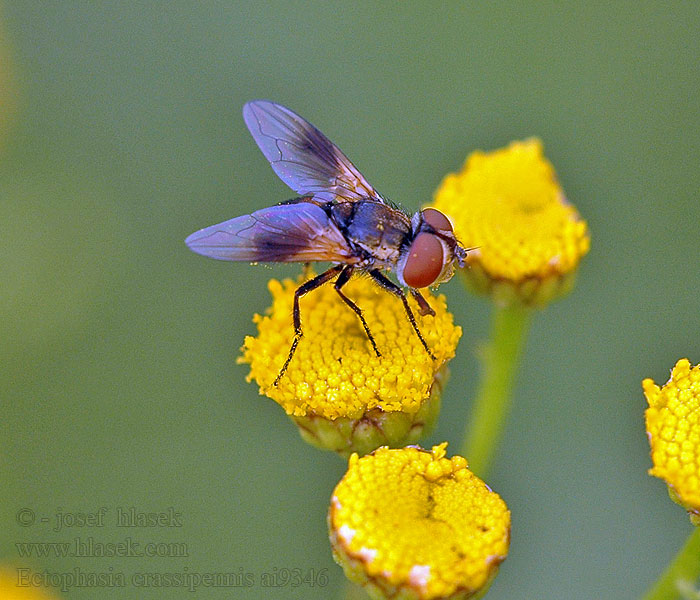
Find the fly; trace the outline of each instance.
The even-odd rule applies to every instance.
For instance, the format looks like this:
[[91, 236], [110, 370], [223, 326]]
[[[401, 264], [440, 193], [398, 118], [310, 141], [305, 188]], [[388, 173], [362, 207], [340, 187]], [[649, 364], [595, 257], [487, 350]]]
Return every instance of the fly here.
[[[299, 286], [294, 294], [293, 313], [294, 338], [286, 360], [274, 382], [275, 387], [285, 372], [303, 335], [299, 305], [300, 297], [335, 279], [334, 288], [344, 303], [355, 312], [377, 356], [382, 356], [360, 309], [342, 290], [355, 271], [366, 273], [384, 289], [400, 298], [409, 321], [426, 352], [435, 359], [419, 329], [402, 287], [408, 288], [418, 304], [421, 316], [436, 314], [418, 289], [438, 285], [453, 277], [455, 262], [463, 268], [466, 251], [456, 239], [449, 219], [439, 210], [428, 208], [410, 215], [389, 203], [371, 186], [342, 152], [314, 126], [286, 107], [266, 100], [254, 100], [243, 107], [244, 120], [254, 139], [275, 172], [300, 197], [196, 231], [185, 240], [188, 247], [196, 253], [219, 260], [255, 262], [330, 262], [333, 266]], [[394, 270], [400, 286], [390, 280], [384, 273]]]

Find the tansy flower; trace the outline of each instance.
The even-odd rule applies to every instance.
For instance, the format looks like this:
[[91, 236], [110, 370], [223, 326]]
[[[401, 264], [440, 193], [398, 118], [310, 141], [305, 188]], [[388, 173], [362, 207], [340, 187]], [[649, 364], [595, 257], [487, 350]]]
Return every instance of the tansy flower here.
[[347, 456], [352, 452], [366, 453], [381, 445], [402, 445], [417, 441], [434, 422], [439, 410], [439, 393], [446, 374], [446, 364], [454, 355], [462, 329], [454, 325], [443, 296], [427, 296], [436, 316], [420, 316], [417, 306], [413, 304], [417, 324], [435, 359], [427, 353], [408, 320], [401, 301], [366, 278], [355, 277], [342, 289], [360, 308], [382, 356], [377, 357], [357, 316], [340, 298], [331, 285], [327, 284], [301, 298], [300, 305], [303, 336], [287, 369], [275, 387], [273, 383], [287, 358], [294, 335], [291, 315], [294, 293], [301, 280], [270, 281], [269, 287], [274, 303], [265, 316], [254, 315], [259, 335], [246, 337], [240, 362], [251, 364], [248, 380], [256, 380], [262, 393], [277, 401], [299, 426], [302, 436], [311, 443]]
[[446, 442], [429, 451], [416, 447], [397, 449], [380, 448], [366, 457], [351, 456], [347, 472], [334, 491], [329, 512], [329, 527], [334, 556], [350, 579], [364, 586], [374, 599], [397, 598], [408, 600], [467, 599], [484, 592], [508, 552], [510, 532], [510, 514], [503, 500], [469, 470], [465, 459], [459, 456], [445, 458]]
[[511, 143], [508, 147], [491, 152], [474, 152], [467, 158], [462, 172], [447, 175], [436, 192], [433, 206], [451, 217], [457, 239], [469, 249], [466, 260], [470, 268], [462, 270], [468, 285], [477, 292], [488, 294], [501, 304], [519, 303], [535, 306], [545, 304], [570, 289], [580, 259], [588, 252], [590, 240], [586, 224], [572, 205], [568, 203], [557, 181], [553, 167], [544, 156], [541, 140], [533, 139]]
[[24, 582], [23, 578], [29, 577], [24, 572], [30, 570], [26, 568], [22, 568], [15, 570], [2, 566], [0, 569], [0, 598], [3, 600], [56, 600], [57, 597], [40, 587], [30, 579], [29, 582]]
[[676, 364], [667, 383], [660, 388], [650, 379], [646, 379], [641, 383], [649, 406], [645, 413], [646, 429], [650, 444], [653, 467], [649, 470], [649, 474], [663, 479], [667, 484], [671, 498], [687, 509], [694, 524], [700, 525], [700, 365], [692, 367], [688, 359], [681, 359]]

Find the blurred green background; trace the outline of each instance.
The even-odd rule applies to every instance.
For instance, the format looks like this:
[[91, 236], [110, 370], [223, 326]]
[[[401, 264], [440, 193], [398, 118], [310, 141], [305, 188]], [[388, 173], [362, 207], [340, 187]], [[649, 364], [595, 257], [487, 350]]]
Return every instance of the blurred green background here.
[[[267, 279], [298, 272], [293, 267], [257, 267], [206, 260], [188, 251], [182, 241], [193, 230], [294, 196], [273, 174], [245, 128], [240, 111], [245, 101], [265, 96], [298, 110], [337, 143], [381, 192], [412, 209], [428, 201], [445, 172], [457, 170], [473, 148], [491, 149], [530, 135], [540, 135], [567, 194], [590, 224], [593, 241], [573, 294], [535, 317], [512, 413], [488, 483], [505, 498], [513, 513], [512, 547], [488, 598], [633, 599], [649, 586], [690, 532], [686, 513], [667, 498], [664, 484], [645, 475], [650, 463], [643, 421], [642, 377], [664, 382], [677, 358], [700, 362], [699, 313], [698, 38], [700, 15], [694, 2], [481, 3], [173, 2], [10, 2], [0, 8], [0, 177], [2, 273], [0, 300], [1, 485], [0, 562], [54, 572], [233, 572], [254, 574], [255, 586], [238, 589], [73, 589], [62, 598], [335, 598], [345, 579], [331, 558], [324, 520], [331, 491], [344, 471], [344, 461], [305, 445], [280, 408], [244, 380], [248, 368], [234, 363], [244, 336], [253, 332], [252, 315], [268, 307]], [[489, 305], [464, 294], [457, 279], [442, 289], [464, 331], [437, 430], [424, 444], [448, 440], [456, 452], [477, 379], [476, 348], [487, 332]], [[149, 558], [20, 558], [17, 542], [123, 541], [130, 536], [136, 543], [185, 543], [189, 556]], [[117, 506], [148, 512], [181, 512], [182, 526], [126, 530], [113, 526]], [[262, 588], [259, 577], [276, 569], [328, 570], [327, 586]], [[92, 512], [107, 507], [105, 527], [55, 530], [54, 513]], [[25, 528], [16, 523], [19, 509], [32, 509], [37, 522]]]

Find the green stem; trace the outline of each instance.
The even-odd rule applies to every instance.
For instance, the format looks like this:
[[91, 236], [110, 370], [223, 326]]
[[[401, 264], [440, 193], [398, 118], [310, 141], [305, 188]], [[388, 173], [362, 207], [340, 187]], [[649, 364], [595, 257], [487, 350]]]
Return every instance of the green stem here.
[[[690, 535], [684, 546], [678, 553], [658, 580], [645, 596], [643, 600], [676, 600], [681, 597], [681, 589], [692, 589], [700, 575], [700, 527], [694, 527], [694, 531]], [[692, 597], [687, 595], [687, 590], [685, 597]]]
[[494, 450], [499, 442], [510, 404], [512, 389], [521, 353], [529, 326], [532, 309], [521, 306], [493, 307], [491, 325], [491, 339], [483, 354], [483, 368], [482, 377], [462, 444], [461, 454], [467, 459], [471, 470], [481, 477], [486, 476]]

